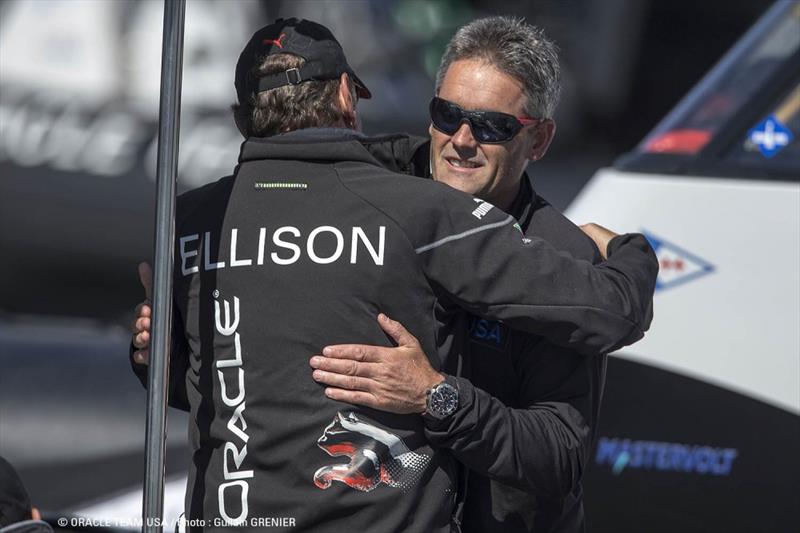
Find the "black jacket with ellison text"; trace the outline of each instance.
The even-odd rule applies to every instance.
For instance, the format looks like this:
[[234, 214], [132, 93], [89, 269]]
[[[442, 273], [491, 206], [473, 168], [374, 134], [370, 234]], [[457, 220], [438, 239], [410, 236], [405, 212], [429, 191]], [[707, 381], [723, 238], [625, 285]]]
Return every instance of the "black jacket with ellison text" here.
[[[603, 352], [638, 340], [651, 319], [650, 299], [657, 263], [643, 236], [623, 235], [612, 241], [610, 260], [598, 267], [560, 253], [540, 239], [524, 237], [514, 218], [488, 204], [434, 182], [397, 175], [383, 168], [364, 146], [364, 140], [352, 132], [305, 130], [270, 138], [245, 141], [235, 175], [185, 194], [178, 199], [174, 295], [175, 301], [170, 396], [172, 406], [190, 410], [192, 462], [186, 500], [186, 517], [212, 531], [233, 525], [256, 530], [267, 526], [277, 531], [449, 532], [456, 497], [457, 469], [453, 455], [430, 446], [421, 416], [391, 414], [331, 401], [311, 377], [308, 359], [325, 345], [341, 343], [392, 345], [374, 319], [381, 311], [405, 325], [440, 369], [461, 310], [546, 337], [552, 342], [585, 353]], [[147, 369], [134, 366], [143, 383]]]

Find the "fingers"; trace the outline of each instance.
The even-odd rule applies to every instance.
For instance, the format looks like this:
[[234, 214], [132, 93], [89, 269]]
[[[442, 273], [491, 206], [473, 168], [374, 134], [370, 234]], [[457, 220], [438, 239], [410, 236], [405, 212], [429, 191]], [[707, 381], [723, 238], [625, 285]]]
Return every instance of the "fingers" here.
[[133, 357], [134, 362], [138, 364], [145, 364], [145, 365], [149, 364], [149, 350], [138, 350], [134, 352]]
[[348, 359], [361, 362], [375, 362], [380, 360], [380, 351], [386, 348], [378, 346], [351, 344], [343, 344], [341, 345], [334, 345], [325, 347], [322, 352], [324, 356], [333, 358], [344, 359]]
[[382, 329], [391, 336], [398, 346], [405, 346], [418, 344], [418, 340], [409, 332], [406, 329], [401, 323], [391, 319], [381, 312], [378, 316], [378, 321]]
[[378, 375], [378, 365], [371, 363], [364, 363], [347, 359], [338, 359], [320, 356], [313, 356], [309, 362], [311, 367], [319, 370], [343, 375], [365, 377], [371, 378]]
[[140, 281], [144, 289], [146, 298], [148, 301], [152, 301], [152, 285], [153, 275], [151, 266], [146, 262], [141, 262], [138, 266], [138, 272]]
[[136, 309], [136, 317], [131, 325], [132, 337], [132, 343], [135, 348], [142, 349], [148, 348], [150, 339], [151, 317], [151, 307], [144, 302], [138, 305]]
[[151, 320], [149, 316], [144, 316], [139, 314], [132, 325], [132, 333], [135, 335], [144, 331], [149, 332], [151, 327]]
[[132, 343], [136, 349], [140, 349], [149, 348], [150, 332], [147, 330], [143, 330], [138, 332], [135, 332], [132, 339]]
[[324, 390], [327, 397], [337, 401], [360, 405], [378, 409], [381, 407], [380, 403], [374, 395], [370, 393], [361, 391], [352, 391], [329, 387]]
[[144, 317], [151, 317], [152, 309], [148, 301], [144, 301], [137, 305], [134, 313], [137, 318]]
[[354, 391], [364, 391], [368, 392], [372, 390], [375, 384], [371, 379], [355, 376], [345, 375], [319, 370], [314, 370], [312, 376], [317, 382], [343, 389]]
[[136, 364], [149, 364], [149, 348], [152, 310], [150, 303], [152, 296], [152, 269], [148, 263], [143, 262], [138, 265], [138, 273], [140, 281], [145, 291], [146, 300], [137, 305], [135, 309], [135, 317], [132, 327], [132, 344], [137, 349], [133, 354], [133, 359]]

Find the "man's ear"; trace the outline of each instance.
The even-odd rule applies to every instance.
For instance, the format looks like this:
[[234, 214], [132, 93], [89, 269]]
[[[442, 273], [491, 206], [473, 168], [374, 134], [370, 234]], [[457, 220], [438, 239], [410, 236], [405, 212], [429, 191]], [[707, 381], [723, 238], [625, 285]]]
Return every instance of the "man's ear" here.
[[337, 97], [338, 103], [344, 119], [346, 126], [353, 129], [359, 129], [357, 123], [356, 102], [350, 89], [349, 77], [347, 73], [342, 73], [340, 76], [340, 80], [339, 89]]
[[533, 137], [533, 141], [527, 158], [533, 161], [537, 161], [543, 157], [547, 151], [555, 135], [556, 129], [556, 122], [552, 119], [545, 119], [540, 124], [534, 127]]

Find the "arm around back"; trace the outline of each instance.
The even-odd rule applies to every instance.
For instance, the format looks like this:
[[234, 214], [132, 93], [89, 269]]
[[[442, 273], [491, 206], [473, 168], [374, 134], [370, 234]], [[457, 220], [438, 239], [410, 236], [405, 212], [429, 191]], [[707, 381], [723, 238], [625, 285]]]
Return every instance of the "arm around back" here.
[[442, 298], [474, 314], [507, 323], [510, 327], [543, 336], [554, 343], [588, 355], [606, 353], [641, 339], [652, 319], [652, 300], [658, 268], [657, 258], [643, 235], [631, 234], [617, 236], [609, 244], [607, 261], [598, 265], [575, 259], [541, 239], [523, 236], [514, 218], [489, 204], [444, 186], [435, 188], [415, 208], [419, 211], [412, 217], [397, 217], [412, 242], [425, 274], [442, 293]]

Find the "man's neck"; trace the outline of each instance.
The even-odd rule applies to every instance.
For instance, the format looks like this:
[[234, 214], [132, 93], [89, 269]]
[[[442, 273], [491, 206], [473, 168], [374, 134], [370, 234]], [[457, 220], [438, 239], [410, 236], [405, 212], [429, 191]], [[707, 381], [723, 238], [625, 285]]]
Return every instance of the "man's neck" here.
[[521, 223], [525, 223], [529, 217], [532, 203], [535, 196], [530, 179], [524, 172], [520, 180], [519, 188], [516, 195], [511, 204], [508, 208], [503, 210], [512, 215]]
[[507, 213], [512, 214], [511, 212], [517, 199], [520, 195], [522, 190], [522, 181], [527, 178], [523, 174], [516, 187], [510, 188], [501, 192], [494, 198], [486, 200]]

